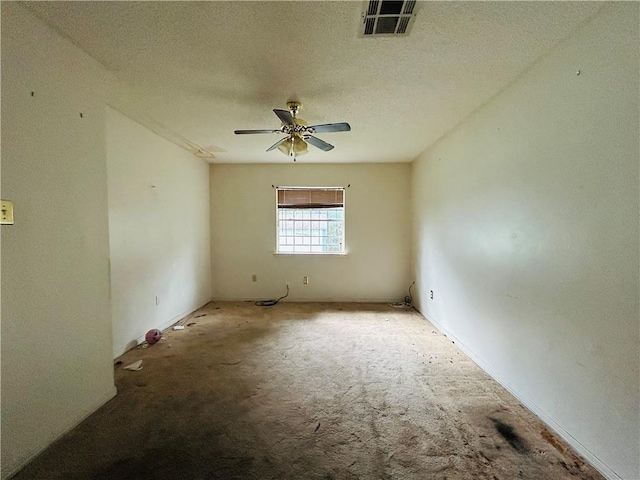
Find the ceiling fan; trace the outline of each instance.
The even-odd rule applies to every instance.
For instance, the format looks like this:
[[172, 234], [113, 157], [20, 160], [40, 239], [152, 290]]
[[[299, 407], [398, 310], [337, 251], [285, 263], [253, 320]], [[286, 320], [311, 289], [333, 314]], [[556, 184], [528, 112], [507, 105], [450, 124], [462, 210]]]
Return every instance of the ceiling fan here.
[[345, 122], [324, 124], [308, 126], [306, 121], [296, 116], [302, 106], [300, 102], [292, 101], [287, 103], [289, 110], [275, 109], [273, 110], [282, 123], [281, 129], [247, 130], [235, 130], [234, 134], [267, 134], [272, 133], [286, 135], [265, 151], [269, 152], [277, 148], [286, 155], [292, 157], [295, 162], [296, 157], [307, 153], [307, 144], [310, 144], [324, 151], [328, 151], [333, 150], [334, 146], [314, 136], [315, 133], [326, 133], [350, 131], [351, 129], [349, 124]]

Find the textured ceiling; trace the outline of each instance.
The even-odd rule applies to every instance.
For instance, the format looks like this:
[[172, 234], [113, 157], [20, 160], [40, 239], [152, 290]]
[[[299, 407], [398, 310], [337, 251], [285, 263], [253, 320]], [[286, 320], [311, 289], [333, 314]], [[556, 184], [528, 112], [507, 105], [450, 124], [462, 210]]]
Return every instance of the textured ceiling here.
[[270, 110], [284, 107], [291, 98], [304, 103], [300, 116], [312, 124], [346, 121], [351, 124], [352, 132], [317, 135], [337, 147], [329, 153], [312, 148], [299, 162], [408, 162], [510, 83], [538, 59], [596, 14], [603, 4], [598, 2], [418, 2], [414, 24], [407, 37], [359, 37], [363, 1], [247, 2], [88, 2], [27, 2], [26, 7], [113, 72], [117, 82], [110, 104], [163, 136], [183, 146], [193, 144], [213, 152], [212, 162], [290, 162], [279, 151], [264, 151], [279, 138], [274, 135], [234, 136], [234, 129], [279, 128], [279, 120]]

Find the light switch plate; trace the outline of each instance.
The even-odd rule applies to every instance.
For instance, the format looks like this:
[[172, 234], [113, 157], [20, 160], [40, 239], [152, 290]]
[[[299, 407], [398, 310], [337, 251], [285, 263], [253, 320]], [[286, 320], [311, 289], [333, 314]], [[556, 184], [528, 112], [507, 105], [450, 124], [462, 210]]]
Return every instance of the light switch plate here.
[[13, 225], [14, 223], [13, 202], [6, 200], [0, 200], [1, 204], [0, 220], [0, 224], [5, 225]]

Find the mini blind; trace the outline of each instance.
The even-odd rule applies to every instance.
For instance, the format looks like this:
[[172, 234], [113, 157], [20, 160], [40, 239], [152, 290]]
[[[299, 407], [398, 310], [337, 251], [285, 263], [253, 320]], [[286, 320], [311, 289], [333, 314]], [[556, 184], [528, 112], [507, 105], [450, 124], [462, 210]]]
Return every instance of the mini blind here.
[[278, 208], [335, 208], [344, 206], [344, 188], [278, 188]]

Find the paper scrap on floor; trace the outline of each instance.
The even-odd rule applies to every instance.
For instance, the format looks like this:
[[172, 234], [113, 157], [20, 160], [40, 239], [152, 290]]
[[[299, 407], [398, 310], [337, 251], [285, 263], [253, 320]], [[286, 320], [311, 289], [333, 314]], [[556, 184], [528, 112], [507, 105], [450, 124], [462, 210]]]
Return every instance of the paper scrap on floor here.
[[124, 367], [123, 368], [128, 370], [137, 371], [142, 369], [141, 363], [142, 365], [142, 360], [138, 360], [138, 361]]

